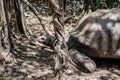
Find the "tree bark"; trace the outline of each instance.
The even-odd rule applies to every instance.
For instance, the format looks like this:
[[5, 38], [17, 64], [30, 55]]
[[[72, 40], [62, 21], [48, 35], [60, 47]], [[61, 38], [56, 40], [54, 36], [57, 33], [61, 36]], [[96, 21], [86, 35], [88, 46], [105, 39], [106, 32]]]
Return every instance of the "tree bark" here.
[[12, 59], [8, 57], [10, 53], [13, 48], [12, 38], [10, 36], [11, 33], [10, 28], [10, 18], [9, 9], [9, 5], [10, 1], [6, 0], [0, 0], [0, 10], [1, 8], [0, 15], [0, 24], [1, 22], [0, 29], [0, 59], [4, 59], [5, 61], [9, 61]]
[[66, 62], [71, 59], [69, 57], [68, 55], [69, 51], [68, 53], [68, 48], [65, 41], [65, 37], [64, 24], [64, 18], [63, 20], [64, 15], [64, 11], [61, 11], [59, 6], [58, 1], [54, 0], [49, 0], [49, 2], [51, 10], [55, 11], [54, 12], [53, 18], [54, 26], [55, 35], [56, 41], [54, 43], [54, 47], [53, 45], [54, 49], [55, 57], [54, 55], [55, 63], [55, 70], [59, 70], [66, 66]]
[[17, 28], [20, 33], [20, 34], [24, 34], [26, 38], [27, 36], [26, 29], [24, 23], [23, 10], [23, 6], [21, 0], [14, 0], [14, 6], [16, 19], [16, 24]]

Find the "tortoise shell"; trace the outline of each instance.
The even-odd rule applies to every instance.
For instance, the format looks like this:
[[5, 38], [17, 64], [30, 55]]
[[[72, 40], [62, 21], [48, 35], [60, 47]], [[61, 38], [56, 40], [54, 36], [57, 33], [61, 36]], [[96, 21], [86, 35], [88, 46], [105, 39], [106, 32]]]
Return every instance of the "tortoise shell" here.
[[[89, 14], [88, 14], [81, 19], [80, 20], [78, 24], [77, 25], [76, 29], [71, 32], [70, 34], [71, 38], [88, 47], [94, 51], [96, 55], [100, 56], [98, 57], [109, 58], [120, 58], [120, 9], [111, 9], [107, 10], [98, 10]], [[90, 54], [89, 52], [88, 50], [88, 54]], [[87, 48], [86, 51], [87, 53]]]
[[[120, 59], [120, 9], [112, 9], [108, 10], [98, 10], [89, 14], [88, 14], [79, 20], [77, 25], [76, 29], [74, 29], [71, 33], [70, 31], [70, 35], [66, 36], [66, 42], [68, 46], [70, 56], [74, 63], [75, 62], [80, 69], [81, 66], [83, 71], [84, 70], [88, 72], [91, 72], [95, 70], [96, 69], [96, 65], [94, 61], [91, 59], [92, 57], [99, 58], [113, 58]], [[44, 44], [49, 46], [53, 48], [53, 44], [55, 39], [53, 36], [40, 36], [39, 38], [38, 36], [38, 41], [44, 43]]]

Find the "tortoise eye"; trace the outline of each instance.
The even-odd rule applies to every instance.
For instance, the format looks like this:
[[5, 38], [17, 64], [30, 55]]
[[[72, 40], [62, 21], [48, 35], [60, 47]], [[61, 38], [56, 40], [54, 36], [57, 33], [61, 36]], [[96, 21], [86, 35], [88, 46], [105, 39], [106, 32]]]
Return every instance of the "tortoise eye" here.
[[44, 36], [43, 38], [42, 36], [41, 40], [45, 40]]

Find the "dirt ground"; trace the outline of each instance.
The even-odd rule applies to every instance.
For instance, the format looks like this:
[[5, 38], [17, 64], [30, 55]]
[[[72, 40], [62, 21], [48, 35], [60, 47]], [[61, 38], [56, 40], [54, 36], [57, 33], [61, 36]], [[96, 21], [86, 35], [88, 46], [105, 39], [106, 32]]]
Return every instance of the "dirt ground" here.
[[[53, 51], [47, 47], [44, 46], [44, 48], [40, 47], [43, 45], [39, 46], [40, 45], [27, 44], [30, 43], [26, 40], [22, 40], [25, 41], [23, 42], [18, 42], [16, 43], [16, 47], [17, 51], [14, 51], [14, 56], [15, 54], [16, 58], [12, 63], [7, 62], [9, 63], [1, 62], [0, 65], [0, 79], [7, 80], [3, 78], [7, 78], [11, 80], [57, 80], [58, 76], [57, 78], [53, 69], [54, 65], [53, 55]], [[119, 62], [117, 63], [110, 63], [110, 61], [97, 60], [97, 70], [92, 73], [85, 73], [79, 70], [73, 71], [73, 67], [71, 67], [65, 70], [63, 70], [63, 74], [61, 74], [60, 79], [61, 80], [120, 80], [120, 67]], [[27, 43], [23, 43], [25, 42], [26, 42]]]
[[[57, 80], [58, 78], [55, 73], [53, 69], [54, 65], [53, 52], [50, 48], [44, 45], [39, 43], [34, 39], [30, 38], [28, 39], [19, 37], [19, 38], [14, 40], [15, 42], [15, 49], [14, 51], [15, 59], [12, 63], [6, 62], [0, 62], [0, 80]], [[120, 80], [120, 63], [119, 65], [120, 60], [112, 60], [98, 59], [100, 60], [96, 60], [97, 68], [93, 73], [85, 73], [81, 71], [77, 70], [75, 71], [71, 70], [75, 67], [71, 67], [65, 70], [62, 71], [64, 72], [60, 75], [59, 79], [62, 80]], [[28, 28], [28, 32], [33, 38], [33, 36], [37, 36], [41, 35], [43, 31], [41, 26], [40, 25], [39, 21], [34, 17], [28, 17], [25, 22]], [[43, 17], [43, 19], [45, 19], [48, 26], [50, 26], [51, 19], [50, 18], [52, 17]], [[69, 26], [66, 29], [67, 33], [68, 32], [73, 29], [71, 28], [70, 30]], [[73, 24], [69, 25], [72, 26], [75, 24]], [[50, 27], [51, 29], [52, 31], [52, 27]], [[32, 16], [34, 15], [32, 14], [31, 14]]]

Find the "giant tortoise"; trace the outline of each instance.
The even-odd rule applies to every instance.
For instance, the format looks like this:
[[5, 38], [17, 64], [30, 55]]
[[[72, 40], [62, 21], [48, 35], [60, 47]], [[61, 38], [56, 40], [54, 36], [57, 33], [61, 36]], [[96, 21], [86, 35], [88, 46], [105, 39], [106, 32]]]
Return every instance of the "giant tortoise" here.
[[[106, 9], [104, 10], [102, 9], [88, 14], [82, 18], [80, 20], [76, 26], [77, 26], [70, 34], [65, 37], [68, 38], [67, 42], [66, 42], [68, 46], [70, 54], [73, 58], [74, 61], [76, 61], [76, 58], [79, 62], [80, 60], [81, 65], [84, 64], [82, 67], [83, 67], [89, 71], [93, 71], [95, 67], [94, 63], [93, 61], [94, 68], [88, 66], [91, 66], [89, 65], [86, 67], [84, 63], [87, 60], [85, 59], [96, 58], [111, 58], [120, 59], [120, 9]], [[48, 36], [40, 36], [38, 39], [38, 41], [43, 43], [49, 46], [54, 47], [52, 46], [55, 39], [54, 37]], [[80, 57], [82, 56], [86, 56], [84, 58]], [[78, 55], [79, 54], [81, 55]]]

